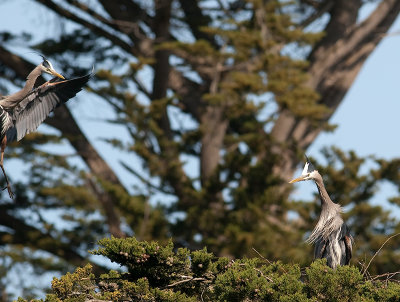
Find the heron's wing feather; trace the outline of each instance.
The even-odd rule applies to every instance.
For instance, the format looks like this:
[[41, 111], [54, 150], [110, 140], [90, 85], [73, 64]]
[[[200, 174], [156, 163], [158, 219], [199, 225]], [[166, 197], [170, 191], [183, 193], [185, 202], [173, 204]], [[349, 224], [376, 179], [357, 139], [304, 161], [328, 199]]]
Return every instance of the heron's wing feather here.
[[315, 242], [314, 257], [315, 259], [319, 259], [324, 257], [325, 255], [326, 249], [329, 242], [329, 239], [324, 239], [320, 238]]
[[352, 256], [352, 239], [350, 235], [345, 235], [343, 239], [345, 244], [346, 256], [346, 260], [345, 264], [348, 265]]
[[77, 94], [89, 80], [91, 76], [91, 74], [85, 76], [76, 78], [69, 80], [58, 81], [58, 82], [51, 81], [35, 89], [20, 101], [13, 111], [13, 118], [17, 134], [17, 139], [18, 141], [23, 138], [26, 134], [36, 130], [39, 125], [44, 121], [51, 111], [52, 111], [59, 105], [66, 102]]

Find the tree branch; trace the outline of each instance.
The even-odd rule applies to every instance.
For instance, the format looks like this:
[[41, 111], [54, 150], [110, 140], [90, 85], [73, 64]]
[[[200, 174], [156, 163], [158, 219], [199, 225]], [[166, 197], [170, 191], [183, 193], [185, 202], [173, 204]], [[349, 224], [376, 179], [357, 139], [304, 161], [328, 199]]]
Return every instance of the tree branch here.
[[184, 20], [189, 26], [196, 40], [202, 39], [207, 41], [211, 43], [212, 45], [216, 46], [215, 42], [213, 37], [201, 31], [201, 27], [208, 25], [210, 21], [211, 21], [209, 17], [204, 15], [198, 4], [199, 2], [195, 0], [179, 0], [182, 9], [185, 15]]
[[103, 37], [109, 40], [123, 49], [129, 53], [133, 53], [135, 55], [139, 55], [132, 46], [121, 39], [120, 39], [115, 35], [102, 28], [83, 19], [69, 11], [63, 8], [50, 0], [35, 0], [61, 16], [73, 21], [89, 29], [98, 35]]
[[316, 20], [323, 16], [323, 14], [324, 14], [331, 10], [335, 2], [335, 0], [328, 0], [322, 3], [317, 5], [315, 12], [308, 17], [308, 18], [301, 22], [301, 27], [305, 28]]
[[66, 0], [66, 2], [75, 7], [81, 10], [90, 15], [90, 16], [98, 21], [103, 23], [109, 26], [115, 30], [118, 31], [121, 29], [116, 25], [116, 23], [112, 21], [107, 19], [101, 15], [99, 14], [88, 6], [82, 3], [77, 0]]
[[111, 21], [118, 27], [120, 31], [128, 35], [135, 45], [135, 55], [139, 54], [145, 57], [152, 57], [154, 53], [153, 45], [152, 47], [153, 42], [140, 27], [138, 23], [140, 21], [150, 26], [152, 25], [152, 20], [140, 6], [133, 1], [129, 0], [119, 0], [117, 5], [114, 0], [99, 0], [105, 11], [115, 20]]

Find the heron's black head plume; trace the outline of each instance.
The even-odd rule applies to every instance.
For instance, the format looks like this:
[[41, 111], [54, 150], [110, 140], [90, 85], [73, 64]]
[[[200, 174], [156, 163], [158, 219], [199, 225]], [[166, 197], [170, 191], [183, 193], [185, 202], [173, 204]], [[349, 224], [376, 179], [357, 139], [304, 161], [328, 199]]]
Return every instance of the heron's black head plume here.
[[48, 60], [44, 55], [40, 54], [38, 54], [42, 57], [43, 61], [48, 61]]
[[39, 52], [35, 51], [30, 51], [27, 53], [33, 53], [39, 56], [43, 59], [43, 63], [45, 61], [49, 61], [48, 60], [44, 55]]
[[42, 62], [41, 64], [46, 68], [53, 68], [51, 63], [50, 62], [44, 55], [39, 52], [35, 51], [31, 51], [28, 53], [33, 53], [41, 57], [43, 61]]
[[48, 59], [43, 55], [41, 53], [40, 56], [41, 56], [43, 60], [42, 65], [47, 68], [52, 68], [52, 66]]

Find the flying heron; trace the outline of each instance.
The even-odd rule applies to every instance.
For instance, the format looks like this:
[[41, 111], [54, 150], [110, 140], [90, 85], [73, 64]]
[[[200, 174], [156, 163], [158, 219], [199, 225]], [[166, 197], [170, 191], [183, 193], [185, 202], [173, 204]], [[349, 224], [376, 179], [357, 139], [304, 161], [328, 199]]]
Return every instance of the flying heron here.
[[[27, 78], [25, 85], [21, 90], [13, 94], [6, 96], [0, 96], [0, 146], [1, 150], [0, 161], [0, 166], [4, 175], [7, 184], [7, 188], [10, 198], [13, 198], [13, 193], [3, 165], [4, 151], [8, 142], [21, 140], [27, 134], [36, 130], [37, 128], [56, 107], [61, 104], [66, 102], [77, 94], [89, 80], [91, 74], [85, 76], [72, 79], [66, 79], [54, 69], [52, 65], [46, 58], [42, 56], [43, 61], [31, 71]], [[43, 73], [47, 73], [55, 77], [55, 78], [34, 89], [34, 85], [37, 79]]]
[[337, 267], [339, 265], [348, 265], [352, 255], [352, 242], [353, 240], [348, 228], [341, 217], [342, 209], [340, 205], [333, 202], [330, 198], [325, 188], [322, 177], [319, 173], [313, 166], [307, 158], [304, 168], [300, 177], [293, 179], [288, 183], [293, 183], [301, 181], [314, 180], [315, 183], [318, 189], [321, 201], [321, 214], [318, 222], [308, 239], [307, 242], [311, 243], [315, 243], [314, 258], [327, 258], [327, 265], [333, 268]]

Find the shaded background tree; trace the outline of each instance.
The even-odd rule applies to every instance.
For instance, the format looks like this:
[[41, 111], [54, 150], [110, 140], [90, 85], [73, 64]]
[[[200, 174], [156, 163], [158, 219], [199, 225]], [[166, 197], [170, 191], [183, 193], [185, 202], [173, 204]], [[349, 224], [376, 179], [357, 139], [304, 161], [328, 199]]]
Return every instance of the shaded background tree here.
[[[305, 232], [311, 230], [318, 213], [318, 204], [291, 200], [286, 182], [303, 159], [303, 154], [320, 132], [334, 129], [329, 121], [366, 60], [395, 20], [400, 9], [400, 2], [392, 0], [381, 1], [362, 22], [359, 15], [364, 2], [339, 0], [282, 2], [276, 1], [199, 1], [191, 0], [127, 1], [69, 1], [31, 0], [57, 15], [67, 26], [59, 36], [38, 42], [26, 42], [25, 47], [46, 54], [68, 76], [85, 73], [95, 64], [96, 74], [89, 86], [90, 93], [110, 105], [110, 114], [98, 118], [124, 128], [127, 134], [123, 139], [118, 135], [103, 138], [116, 150], [103, 158], [80, 126], [80, 116], [71, 114], [67, 106], [61, 107], [45, 123], [54, 129], [32, 134], [8, 150], [7, 157], [15, 156], [30, 167], [24, 169], [27, 177], [14, 185], [17, 196], [14, 203], [2, 196], [1, 240], [4, 266], [21, 262], [29, 263], [39, 271], [64, 271], [89, 261], [87, 252], [99, 238], [111, 234], [117, 237], [134, 236], [139, 239], [164, 241], [171, 236], [178, 246], [197, 248], [204, 246], [218, 255], [236, 257], [254, 254], [253, 247], [266, 258], [305, 264], [311, 261], [311, 247], [303, 243]], [[373, 254], [390, 234], [397, 232], [399, 225], [383, 208], [369, 204], [380, 181], [387, 180], [399, 186], [398, 160], [388, 161], [370, 158], [375, 163], [369, 171], [362, 170], [367, 159], [335, 149], [325, 149], [327, 165], [318, 167], [327, 180], [327, 186], [332, 198], [347, 207], [346, 216], [357, 240], [355, 263]], [[26, 41], [28, 36], [2, 32], [0, 54], [1, 93], [6, 93], [11, 83], [19, 87], [34, 65], [11, 46], [18, 41]], [[370, 269], [372, 273], [386, 272], [399, 264], [396, 250], [400, 241], [392, 240], [389, 248]], [[141, 185], [131, 188], [117, 175], [121, 167]], [[69, 143], [75, 151], [72, 155], [53, 151], [56, 145]], [[115, 159], [122, 153], [128, 155], [116, 165]], [[289, 210], [296, 214], [294, 218], [287, 214]], [[103, 271], [98, 262], [95, 270]]]

